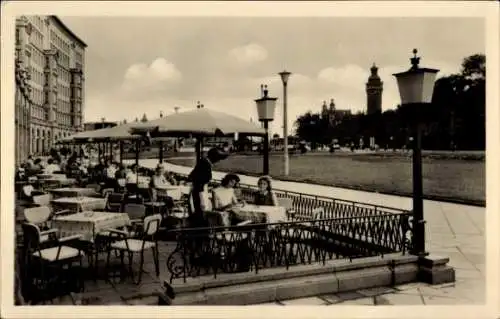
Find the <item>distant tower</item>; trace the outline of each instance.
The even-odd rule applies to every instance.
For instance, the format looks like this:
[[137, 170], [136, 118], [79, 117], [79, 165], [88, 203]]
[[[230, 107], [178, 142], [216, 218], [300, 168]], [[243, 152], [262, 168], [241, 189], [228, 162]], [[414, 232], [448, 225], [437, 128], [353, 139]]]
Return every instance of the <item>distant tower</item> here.
[[380, 78], [378, 74], [378, 68], [374, 63], [371, 69], [371, 74], [366, 84], [367, 102], [367, 113], [370, 114], [381, 113], [382, 109], [382, 99], [383, 83]]
[[334, 99], [333, 98], [330, 100], [329, 109], [329, 113], [328, 111], [329, 116], [329, 120], [330, 124], [333, 124], [335, 121], [335, 112], [336, 112]]

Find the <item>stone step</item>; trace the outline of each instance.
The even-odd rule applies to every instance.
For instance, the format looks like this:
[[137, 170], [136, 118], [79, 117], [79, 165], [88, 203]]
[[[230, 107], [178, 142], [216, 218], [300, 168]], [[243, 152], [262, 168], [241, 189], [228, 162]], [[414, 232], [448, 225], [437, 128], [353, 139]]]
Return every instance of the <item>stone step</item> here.
[[410, 282], [416, 280], [418, 269], [416, 258], [405, 256], [390, 256], [393, 258], [365, 258], [361, 260], [355, 260], [351, 263], [339, 263], [335, 266], [331, 265], [316, 265], [294, 266], [287, 271], [283, 269], [283, 273], [277, 273], [274, 269], [263, 270], [258, 274], [246, 273], [246, 281], [241, 274], [227, 275], [217, 280], [210, 278], [198, 278], [185, 283], [179, 283], [173, 286], [176, 293], [175, 297], [172, 301], [172, 305], [250, 305], [297, 298], [352, 291], [369, 288], [382, 287]]

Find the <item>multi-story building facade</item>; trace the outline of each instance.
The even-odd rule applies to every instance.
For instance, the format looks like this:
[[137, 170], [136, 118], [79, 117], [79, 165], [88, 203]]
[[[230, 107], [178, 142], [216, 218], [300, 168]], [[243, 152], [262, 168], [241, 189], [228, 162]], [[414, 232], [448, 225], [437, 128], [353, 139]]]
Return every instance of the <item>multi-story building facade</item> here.
[[378, 74], [378, 68], [374, 63], [370, 70], [371, 70], [371, 75], [370, 75], [366, 84], [367, 104], [367, 114], [371, 115], [372, 114], [381, 113], [382, 109], [382, 101], [383, 83], [380, 78]]
[[30, 144], [30, 116], [31, 94], [31, 89], [28, 83], [29, 81], [29, 76], [27, 72], [21, 68], [20, 63], [16, 58], [15, 69], [15, 153], [16, 165], [20, 163], [20, 161], [28, 156]]
[[[16, 63], [21, 73], [26, 73], [29, 94], [28, 98], [29, 110], [27, 120], [29, 128], [28, 136], [29, 144], [17, 143], [18, 147], [24, 149], [18, 151], [19, 157], [26, 156], [26, 154], [38, 154], [47, 153], [57, 140], [83, 130], [84, 88], [85, 51], [87, 45], [77, 36], [56, 16], [21, 16], [16, 21]], [[16, 94], [16, 108], [21, 105]]]

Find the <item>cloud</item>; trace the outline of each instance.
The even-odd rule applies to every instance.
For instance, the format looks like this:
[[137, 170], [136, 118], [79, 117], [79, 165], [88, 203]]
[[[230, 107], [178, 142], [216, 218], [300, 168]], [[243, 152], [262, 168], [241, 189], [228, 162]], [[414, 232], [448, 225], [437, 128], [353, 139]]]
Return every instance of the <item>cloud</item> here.
[[167, 83], [178, 83], [182, 80], [182, 75], [175, 65], [163, 58], [157, 58], [148, 65], [143, 63], [130, 65], [125, 72], [122, 87], [123, 90], [128, 91], [132, 91], [134, 92], [139, 90], [154, 91], [162, 88]]
[[[283, 120], [283, 87], [279, 74], [272, 74], [265, 76], [253, 76], [246, 72], [231, 75], [221, 72], [204, 79], [199, 91], [193, 91], [192, 83], [187, 81], [180, 82], [181, 74], [174, 65], [163, 59], [158, 59], [149, 65], [137, 64], [131, 66], [125, 71], [124, 86], [115, 91], [109, 90], [90, 96], [86, 103], [85, 117], [87, 121], [98, 120], [103, 116], [107, 119], [120, 121], [126, 118], [129, 122], [145, 113], [149, 119], [157, 118], [161, 111], [166, 115], [173, 113], [176, 106], [180, 107], [182, 111], [195, 108], [196, 101], [200, 100], [207, 108], [231, 114], [247, 120], [251, 119], [258, 120], [254, 99], [260, 97], [260, 84], [267, 84], [270, 95], [278, 98], [274, 120], [269, 127], [272, 133], [282, 134]], [[291, 132], [296, 118], [307, 111], [320, 112], [323, 101], [328, 101], [333, 98], [338, 109], [349, 109], [354, 113], [366, 110], [366, 101], [365, 84], [370, 73], [371, 62], [366, 65], [348, 64], [341, 66], [325, 66], [315, 73], [310, 74], [292, 73], [288, 83], [288, 127]], [[400, 100], [396, 82], [392, 74], [401, 71], [404, 67], [392, 65], [379, 65], [379, 74], [384, 84], [382, 103], [384, 111], [395, 107]], [[439, 65], [441, 76], [457, 72], [459, 67], [448, 63], [428, 61], [425, 66]], [[183, 90], [188, 93], [181, 94]]]
[[362, 87], [366, 81], [369, 74], [369, 72], [367, 69], [355, 64], [348, 64], [341, 67], [328, 67], [323, 69], [318, 72], [317, 79], [326, 83], [338, 85], [344, 87]]
[[231, 49], [228, 53], [229, 58], [233, 61], [239, 64], [244, 66], [248, 66], [254, 63], [259, 62], [266, 60], [268, 56], [268, 52], [264, 47], [256, 43], [252, 43], [247, 45], [238, 47]]

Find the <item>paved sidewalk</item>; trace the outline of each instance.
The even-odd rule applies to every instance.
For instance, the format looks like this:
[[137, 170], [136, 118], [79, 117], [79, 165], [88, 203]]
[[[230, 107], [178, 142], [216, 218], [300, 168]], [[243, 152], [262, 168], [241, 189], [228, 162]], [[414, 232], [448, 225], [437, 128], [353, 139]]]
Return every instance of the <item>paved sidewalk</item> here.
[[[426, 226], [427, 250], [433, 255], [450, 257], [450, 265], [456, 269], [456, 283], [437, 286], [430, 286], [420, 283], [405, 285], [393, 291], [388, 291], [379, 298], [367, 297], [360, 292], [353, 295], [360, 298], [345, 298], [345, 296], [335, 296], [325, 302], [323, 298], [308, 298], [291, 301], [278, 302], [284, 304], [322, 304], [343, 302], [349, 304], [394, 304], [402, 305], [419, 304], [485, 304], [485, 208], [473, 206], [426, 200], [424, 204], [425, 218], [427, 222]], [[284, 190], [331, 197], [365, 203], [405, 209], [411, 209], [411, 198], [373, 193], [319, 185], [282, 181], [273, 181], [273, 187]], [[188, 174], [192, 168], [165, 163], [167, 170], [184, 174]], [[243, 184], [257, 184], [257, 178], [249, 176], [239, 175]], [[158, 160], [141, 160], [140, 164], [147, 167], [156, 167]], [[220, 179], [227, 173], [219, 172], [214, 172], [214, 178]]]

